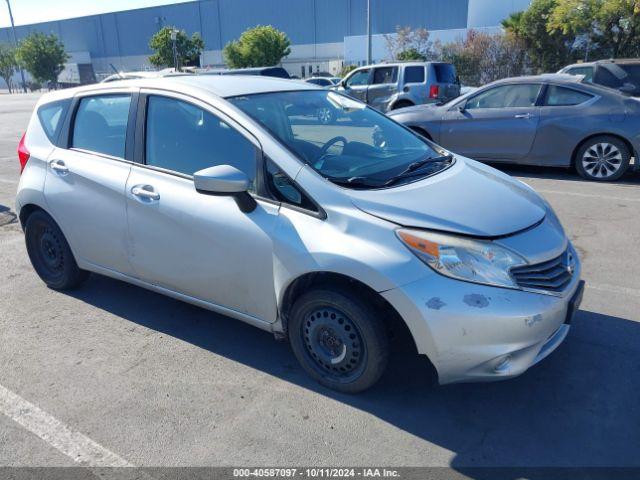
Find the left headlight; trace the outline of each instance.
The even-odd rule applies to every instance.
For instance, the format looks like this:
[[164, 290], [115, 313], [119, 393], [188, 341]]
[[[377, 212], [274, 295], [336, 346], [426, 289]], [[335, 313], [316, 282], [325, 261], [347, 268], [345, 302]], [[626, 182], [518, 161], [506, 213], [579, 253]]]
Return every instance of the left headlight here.
[[514, 288], [518, 287], [510, 275], [509, 271], [511, 267], [527, 264], [526, 260], [509, 249], [500, 246], [490, 241], [476, 240], [442, 234], [411, 229], [398, 229], [396, 232], [399, 239], [419, 258], [438, 273], [453, 278], [465, 281], [490, 285]]

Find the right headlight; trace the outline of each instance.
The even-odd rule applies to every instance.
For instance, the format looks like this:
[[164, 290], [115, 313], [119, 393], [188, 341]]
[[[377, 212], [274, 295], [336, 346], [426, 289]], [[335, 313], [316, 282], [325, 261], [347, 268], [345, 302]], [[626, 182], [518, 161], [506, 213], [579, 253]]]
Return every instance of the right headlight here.
[[526, 260], [514, 252], [490, 241], [469, 239], [461, 237], [412, 229], [398, 229], [396, 232], [400, 240], [419, 258], [438, 273], [456, 279], [475, 283], [512, 288], [519, 288], [508, 271], [513, 267], [527, 264]]

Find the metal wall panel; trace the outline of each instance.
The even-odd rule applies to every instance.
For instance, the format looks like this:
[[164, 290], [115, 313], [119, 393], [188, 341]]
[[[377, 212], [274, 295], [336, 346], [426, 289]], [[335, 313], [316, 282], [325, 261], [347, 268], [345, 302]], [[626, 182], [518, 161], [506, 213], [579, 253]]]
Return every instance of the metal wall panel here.
[[[150, 51], [148, 44], [150, 38], [161, 26], [174, 25], [191, 33], [197, 31], [201, 33], [208, 51], [219, 50], [227, 43], [236, 38], [246, 29], [260, 24], [271, 25], [286, 32], [294, 45], [310, 45], [324, 43], [342, 42], [345, 36], [366, 34], [366, 0], [203, 0], [186, 3], [125, 11], [17, 27], [19, 39], [34, 31], [57, 34], [62, 40], [68, 51], [89, 51], [93, 58], [149, 55]], [[435, 29], [466, 28], [469, 0], [372, 0], [373, 23], [372, 28], [374, 34], [394, 32], [398, 25]], [[11, 41], [9, 28], [0, 29], [0, 41]]]

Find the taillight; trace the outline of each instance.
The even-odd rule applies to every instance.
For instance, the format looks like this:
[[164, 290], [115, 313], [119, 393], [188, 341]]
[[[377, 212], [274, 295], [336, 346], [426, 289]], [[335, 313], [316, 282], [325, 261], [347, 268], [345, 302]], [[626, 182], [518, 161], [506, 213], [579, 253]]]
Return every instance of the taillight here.
[[429, 98], [438, 98], [439, 94], [439, 86], [437, 85], [431, 85], [430, 87], [429, 94]]
[[19, 143], [17, 151], [19, 159], [20, 165], [20, 173], [22, 173], [30, 157], [30, 153], [27, 148], [25, 144], [25, 140], [26, 132], [22, 137]]

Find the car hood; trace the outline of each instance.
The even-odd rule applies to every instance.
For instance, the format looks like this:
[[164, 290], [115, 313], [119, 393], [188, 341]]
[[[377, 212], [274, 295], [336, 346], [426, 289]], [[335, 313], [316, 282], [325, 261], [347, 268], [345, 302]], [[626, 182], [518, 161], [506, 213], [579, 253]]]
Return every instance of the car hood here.
[[376, 190], [350, 190], [351, 200], [357, 208], [367, 213], [403, 226], [436, 230], [480, 237], [494, 237], [507, 235], [520, 231], [540, 222], [546, 214], [546, 204], [531, 188], [501, 172], [473, 160], [457, 157], [455, 163], [448, 169], [431, 177], [419, 181], [393, 188]]

